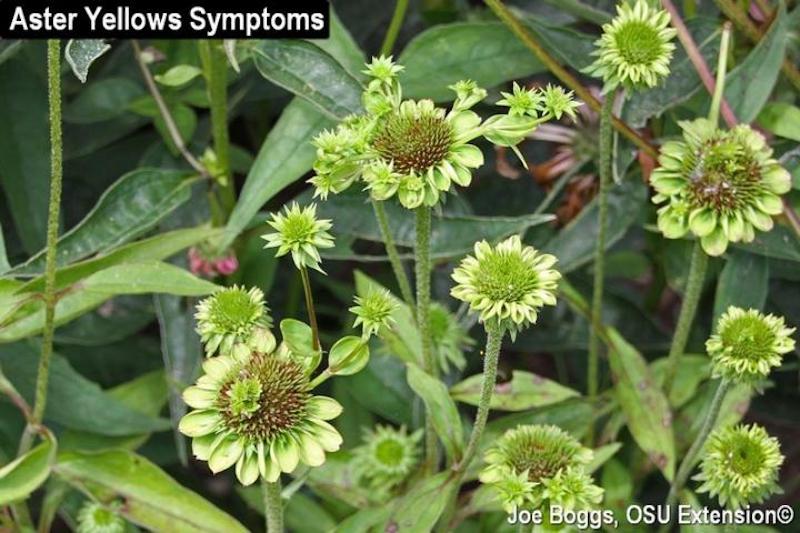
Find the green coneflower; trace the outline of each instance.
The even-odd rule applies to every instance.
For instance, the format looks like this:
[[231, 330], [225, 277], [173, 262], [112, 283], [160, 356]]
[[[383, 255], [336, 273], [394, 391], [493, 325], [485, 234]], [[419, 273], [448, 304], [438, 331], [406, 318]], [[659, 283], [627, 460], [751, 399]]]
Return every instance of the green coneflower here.
[[355, 471], [366, 486], [383, 494], [398, 486], [407, 479], [419, 463], [420, 457], [419, 445], [422, 435], [420, 430], [409, 435], [405, 427], [395, 428], [379, 425], [374, 428], [365, 432], [363, 444], [353, 450], [353, 462]]
[[696, 492], [705, 493], [718, 498], [720, 505], [736, 509], [748, 504], [764, 502], [771, 494], [782, 492], [777, 483], [780, 466], [784, 459], [780, 451], [779, 442], [761, 427], [754, 424], [748, 425], [731, 426], [716, 430], [709, 438], [701, 465], [701, 471], [694, 479], [703, 483]]
[[[479, 474], [479, 481], [497, 488], [501, 502], [507, 510], [525, 500], [539, 506], [550, 495], [556, 495], [566, 503], [570, 500], [577, 502], [595, 502], [599, 489], [591, 483], [583, 484], [574, 471], [580, 472], [592, 460], [593, 454], [591, 450], [582, 446], [575, 438], [558, 427], [551, 425], [522, 425], [503, 434], [484, 454], [486, 466]], [[579, 494], [575, 491], [580, 488], [584, 491]]]
[[389, 327], [394, 321], [392, 314], [397, 306], [388, 291], [384, 290], [372, 290], [366, 295], [362, 297], [356, 296], [355, 301], [356, 305], [348, 310], [356, 316], [353, 326], [355, 328], [360, 325], [362, 328], [362, 337], [367, 338], [378, 333], [382, 327]]
[[461, 371], [466, 365], [464, 351], [474, 345], [474, 341], [468, 334], [455, 317], [445, 306], [437, 302], [432, 302], [429, 313], [431, 338], [434, 352], [437, 356], [438, 363], [443, 372], [448, 372], [451, 364]]
[[96, 502], [90, 501], [86, 501], [81, 508], [77, 516], [77, 533], [123, 533], [126, 529], [125, 521], [118, 513], [120, 505], [116, 502], [106, 506]]
[[661, 79], [669, 75], [669, 66], [675, 46], [671, 41], [677, 33], [670, 25], [670, 15], [665, 11], [650, 7], [645, 0], [636, 0], [635, 4], [623, 3], [617, 6], [617, 16], [609, 23], [603, 25], [603, 34], [596, 43], [596, 50], [592, 53], [598, 58], [586, 69], [586, 73], [605, 79], [604, 94], [620, 86], [630, 89], [655, 87]]
[[716, 332], [706, 341], [706, 349], [712, 361], [714, 376], [724, 378], [737, 383], [755, 384], [767, 377], [772, 369], [781, 365], [782, 355], [793, 350], [796, 342], [790, 337], [796, 329], [786, 327], [783, 317], [765, 315], [754, 309], [746, 310], [732, 306], [719, 319]]
[[755, 230], [768, 231], [773, 227], [772, 215], [778, 215], [783, 208], [780, 196], [791, 189], [791, 176], [772, 156], [772, 152], [762, 135], [745, 125], [739, 125], [730, 130], [719, 130], [709, 119], [698, 119], [693, 121], [680, 123], [683, 130], [683, 141], [669, 141], [662, 146], [659, 161], [660, 167], [653, 172], [650, 182], [658, 193], [653, 198], [653, 203], [664, 204], [658, 211], [658, 227], [666, 238], [680, 238], [690, 231], [699, 238], [706, 253], [716, 256], [725, 252], [729, 242], [750, 242], [755, 238]]
[[271, 351], [274, 347], [275, 341], [269, 329], [273, 324], [261, 290], [257, 288], [246, 290], [242, 287], [232, 286], [218, 291], [198, 304], [195, 316], [197, 323], [197, 330], [205, 347], [206, 356], [210, 356], [218, 351], [227, 355], [238, 342], [258, 347], [261, 351]]
[[371, 78], [362, 97], [366, 114], [349, 117], [334, 130], [324, 132], [316, 138], [317, 160], [314, 166], [315, 175], [310, 181], [316, 188], [315, 195], [326, 199], [328, 194], [341, 192], [360, 178], [373, 199], [382, 201], [395, 197], [405, 208], [414, 209], [422, 205], [433, 206], [455, 184], [468, 187], [472, 178], [472, 170], [484, 164], [483, 154], [471, 141], [482, 136], [502, 146], [514, 146], [541, 123], [564, 113], [573, 114], [575, 105], [569, 93], [549, 86], [546, 90], [524, 90], [516, 86], [510, 98], [515, 101], [535, 101], [518, 114], [519, 104], [513, 104], [508, 115], [496, 115], [484, 121], [470, 109], [486, 97], [486, 91], [470, 80], [463, 80], [449, 87], [456, 93], [456, 99], [449, 110], [438, 107], [430, 100], [403, 100], [401, 87], [396, 76], [403, 69], [386, 56], [373, 59], [364, 72]]
[[265, 248], [278, 248], [275, 256], [279, 257], [291, 253], [294, 264], [299, 269], [307, 267], [324, 273], [321, 269], [319, 264], [321, 260], [318, 249], [323, 248], [330, 248], [334, 246], [334, 240], [327, 230], [331, 229], [332, 225], [331, 220], [317, 219], [315, 203], [302, 208], [295, 202], [290, 206], [286, 207], [283, 213], [272, 214], [272, 220], [267, 222], [276, 232], [263, 235], [262, 238], [267, 241]]
[[336, 417], [343, 411], [339, 403], [328, 397], [312, 395], [306, 370], [303, 366], [307, 361], [283, 346], [272, 353], [250, 353], [216, 357], [206, 360], [203, 365], [204, 374], [183, 393], [184, 402], [194, 409], [180, 420], [179, 431], [192, 438], [192, 449], [195, 457], [208, 462], [209, 467], [215, 474], [235, 465], [236, 477], [245, 485], [251, 485], [260, 476], [269, 482], [275, 482], [282, 472], [292, 473], [300, 462], [310, 466], [318, 466], [325, 462], [325, 453], [337, 451], [342, 443], [341, 435], [327, 421]]
[[557, 472], [553, 477], [541, 480], [544, 487], [542, 496], [551, 503], [569, 509], [591, 509], [601, 502], [603, 497], [603, 489], [595, 485], [591, 476], [581, 467], [568, 467]]
[[495, 319], [513, 335], [518, 331], [537, 321], [538, 311], [543, 305], [555, 305], [557, 283], [562, 275], [552, 268], [557, 261], [556, 257], [541, 253], [532, 247], [523, 245], [519, 236], [513, 236], [494, 247], [484, 240], [475, 244], [473, 256], [467, 256], [453, 272], [452, 277], [457, 284], [451, 291], [452, 296], [469, 304], [472, 311], [480, 313], [480, 321]]

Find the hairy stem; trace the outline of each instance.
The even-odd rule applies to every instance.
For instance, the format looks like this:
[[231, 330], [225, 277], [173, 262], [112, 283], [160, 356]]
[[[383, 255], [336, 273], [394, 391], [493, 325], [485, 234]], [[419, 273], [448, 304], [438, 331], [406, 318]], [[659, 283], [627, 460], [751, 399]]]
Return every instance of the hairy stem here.
[[281, 497], [281, 483], [279, 478], [276, 482], [268, 482], [264, 481], [262, 485], [266, 522], [266, 529], [267, 533], [282, 533], [284, 530], [283, 509], [283, 505]]
[[[608, 191], [612, 183], [612, 153], [613, 149], [611, 121], [614, 93], [606, 94], [600, 117], [600, 149], [598, 205], [598, 229], [593, 266], [594, 270], [592, 305], [591, 311], [593, 323], [602, 323], [602, 303], [604, 288], [604, 267], [608, 220]], [[596, 398], [599, 388], [599, 360], [601, 340], [595, 328], [590, 328], [587, 373], [587, 383], [589, 400], [593, 402]], [[592, 424], [587, 437], [590, 443], [594, 440]]]
[[301, 275], [307, 311], [312, 332], [312, 343], [313, 347], [316, 351], [320, 351], [319, 333], [317, 319], [316, 315], [308, 270], [304, 265], [299, 269]]
[[[501, 0], [483, 0], [486, 4], [505, 25], [530, 49], [552, 74], [576, 93], [579, 98], [596, 111], [601, 110], [601, 103], [575, 77], [554, 58], [547, 51], [537, 40], [529, 29], [511, 11]], [[623, 135], [644, 152], [653, 157], [658, 155], [657, 149], [624, 122], [616, 117], [612, 117], [613, 126]]]
[[218, 179], [219, 186], [220, 204], [226, 217], [233, 209], [236, 201], [232, 174], [230, 164], [230, 144], [228, 124], [227, 60], [220, 40], [199, 40], [200, 55], [206, 80], [210, 109], [211, 128], [214, 150], [219, 168], [220, 175], [214, 177]]
[[669, 395], [681, 358], [684, 352], [701, 294], [708, 262], [708, 258], [703, 249], [698, 239], [694, 245], [683, 301], [667, 361], [666, 373], [664, 383], [664, 391]]
[[[718, 124], [721, 104], [725, 101], [723, 97], [725, 84], [727, 63], [727, 57], [729, 48], [731, 31], [730, 24], [726, 23], [723, 29], [718, 60], [716, 84], [713, 93], [712, 100], [709, 112], [709, 118], [715, 126]], [[736, 125], [736, 118], [732, 114], [725, 119], [729, 127]]]
[[378, 222], [386, 251], [403, 299], [410, 309], [413, 315], [416, 316], [415, 304], [410, 284], [395, 244], [383, 203], [379, 201], [371, 199], [376, 218]]
[[188, 149], [172, 116], [149, 70], [142, 57], [142, 50], [137, 40], [132, 40], [135, 58], [147, 87], [157, 106], [171, 139], [182, 156], [190, 166], [202, 176], [207, 176], [208, 172], [204, 167], [194, 156]]
[[[430, 255], [431, 209], [425, 205], [415, 209], [416, 219], [415, 273], [416, 277], [417, 307], [417, 323], [421, 341], [423, 369], [432, 376], [437, 376], [436, 366], [433, 359], [429, 317], [431, 265]], [[437, 438], [434, 430], [430, 413], [426, 413], [425, 434], [425, 469], [430, 472], [435, 470], [438, 460], [438, 449]]]
[[389, 55], [392, 51], [405, 17], [408, 5], [408, 0], [397, 0], [393, 14], [390, 23], [380, 50], [380, 55]]
[[[718, 382], [717, 388], [705, 416], [703, 424], [696, 438], [682, 461], [671, 486], [666, 503], [667, 507], [671, 507], [677, 502], [680, 492], [684, 487], [702, 449], [718, 418], [722, 403], [730, 385], [727, 380], [723, 379]], [[665, 524], [667, 531], [670, 524]]]

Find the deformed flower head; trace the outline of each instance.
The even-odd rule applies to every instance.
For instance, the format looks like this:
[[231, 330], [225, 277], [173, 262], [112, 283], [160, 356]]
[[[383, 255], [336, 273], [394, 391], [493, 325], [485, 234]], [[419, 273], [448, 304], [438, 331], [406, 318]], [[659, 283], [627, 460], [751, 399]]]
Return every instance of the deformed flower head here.
[[318, 466], [325, 462], [325, 453], [337, 451], [342, 443], [341, 435], [326, 421], [338, 416], [343, 409], [335, 400], [322, 396], [313, 396], [309, 389], [309, 381], [301, 358], [282, 345], [276, 352], [214, 357], [203, 363], [204, 374], [183, 393], [184, 400], [193, 410], [181, 419], [179, 428], [182, 433], [192, 438], [193, 453], [198, 459], [207, 461], [214, 474], [235, 465], [236, 477], [245, 485], [253, 484], [260, 476], [270, 482], [277, 481], [281, 472], [292, 473], [300, 462], [310, 466]]
[[791, 337], [795, 330], [786, 326], [783, 318], [772, 315], [765, 315], [754, 309], [746, 310], [732, 306], [719, 318], [716, 333], [706, 341], [706, 348], [711, 359], [715, 376], [724, 378], [739, 383], [755, 384], [767, 377], [772, 368], [780, 366], [783, 354], [790, 352], [794, 349], [795, 342]]
[[467, 365], [464, 356], [464, 351], [471, 347], [474, 343], [463, 326], [459, 322], [457, 318], [443, 305], [437, 302], [432, 302], [429, 311], [430, 332], [434, 353], [436, 354], [439, 367], [445, 373], [449, 371], [451, 364], [461, 371]]
[[521, 116], [528, 115], [534, 117], [538, 117], [539, 112], [544, 110], [543, 104], [544, 100], [541, 93], [534, 90], [523, 88], [514, 81], [511, 93], [505, 92], [501, 92], [503, 98], [497, 102], [497, 105], [509, 107], [509, 115], [514, 116]]
[[677, 32], [669, 26], [670, 18], [666, 11], [649, 6], [646, 0], [635, 0], [635, 4], [623, 3], [617, 6], [617, 16], [609, 23], [603, 25], [603, 34], [596, 44], [597, 48], [594, 52], [598, 59], [586, 69], [587, 73], [603, 78], [605, 82], [604, 93], [620, 85], [627, 88], [655, 87], [658, 82], [669, 74], [669, 65], [676, 45], [671, 42]]
[[393, 62], [392, 56], [382, 56], [378, 57], [373, 57], [371, 62], [366, 65], [366, 68], [363, 73], [375, 79], [385, 83], [391, 82], [403, 69], [404, 67]]
[[452, 296], [468, 303], [473, 312], [480, 312], [480, 321], [496, 320], [513, 334], [537, 321], [538, 311], [543, 305], [555, 305], [557, 283], [561, 276], [553, 267], [557, 261], [554, 256], [540, 253], [532, 247], [523, 245], [519, 236], [513, 236], [494, 247], [484, 240], [475, 244], [473, 256], [467, 256], [453, 272], [452, 277], [457, 284], [451, 291]]
[[574, 100], [572, 91], [567, 92], [563, 87], [548, 84], [546, 88], [542, 90], [542, 106], [545, 112], [557, 119], [561, 119], [562, 115], [566, 115], [573, 119], [577, 118], [575, 110], [583, 104]]
[[480, 481], [499, 489], [502, 504], [508, 508], [527, 500], [537, 506], [548, 497], [558, 498], [558, 502], [581, 504], [588, 502], [596, 503], [598, 488], [591, 483], [584, 483], [585, 478], [579, 475], [594, 456], [591, 450], [582, 446], [575, 438], [558, 427], [551, 425], [522, 425], [503, 434], [485, 453], [486, 466], [479, 474]]
[[591, 476], [581, 467], [570, 467], [558, 471], [553, 477], [541, 480], [544, 487], [542, 496], [552, 504], [571, 509], [590, 509], [600, 503], [603, 497], [603, 489], [595, 485]]
[[761, 503], [771, 495], [781, 491], [777, 483], [779, 470], [784, 458], [781, 453], [778, 440], [770, 436], [760, 425], [748, 425], [730, 426], [717, 430], [710, 436], [705, 448], [705, 453], [700, 466], [701, 472], [693, 478], [702, 483], [697, 492], [702, 493], [707, 492], [713, 497], [717, 497], [721, 505], [736, 509], [751, 503]]
[[210, 356], [219, 351], [225, 354], [229, 353], [235, 344], [242, 343], [255, 347], [266, 342], [267, 346], [260, 349], [270, 351], [274, 346], [274, 338], [269, 331], [271, 325], [271, 318], [261, 290], [255, 287], [245, 291], [244, 287], [233, 286], [218, 291], [198, 304], [195, 316], [197, 323], [197, 330], [205, 347], [206, 355]]
[[384, 290], [372, 290], [363, 297], [355, 296], [355, 305], [348, 310], [357, 316], [352, 327], [362, 326], [362, 335], [365, 339], [377, 333], [381, 328], [390, 326], [393, 321], [392, 314], [396, 307], [396, 305], [388, 291]]
[[716, 256], [725, 252], [729, 242], [751, 242], [755, 236], [755, 230], [768, 231], [774, 226], [771, 216], [779, 214], [783, 208], [780, 196], [791, 189], [791, 176], [772, 156], [772, 150], [767, 146], [763, 136], [746, 125], [739, 125], [730, 130], [722, 130], [706, 118], [682, 123], [684, 141], [669, 141], [662, 146], [659, 161], [660, 167], [652, 173], [651, 182], [657, 193], [653, 198], [653, 203], [662, 204], [658, 212], [658, 227], [666, 238], [680, 238], [690, 231], [699, 238], [706, 253]]
[[122, 533], [127, 530], [125, 521], [118, 513], [119, 504], [115, 502], [107, 506], [91, 501], [87, 501], [81, 508], [77, 516], [78, 525], [76, 529], [76, 533]]
[[292, 258], [296, 267], [300, 269], [308, 267], [323, 272], [320, 267], [321, 258], [318, 249], [334, 247], [333, 237], [327, 232], [332, 226], [331, 220], [317, 219], [316, 212], [316, 204], [311, 204], [302, 209], [296, 202], [280, 213], [272, 214], [272, 220], [267, 222], [276, 232], [263, 235], [262, 238], [268, 241], [264, 248], [279, 248], [275, 255], [279, 257], [291, 252]]
[[378, 425], [373, 429], [365, 432], [363, 444], [353, 450], [354, 469], [359, 477], [371, 489], [382, 492], [390, 490], [400, 484], [408, 478], [419, 462], [419, 444], [422, 434], [421, 430], [408, 435], [405, 427], [396, 428]]

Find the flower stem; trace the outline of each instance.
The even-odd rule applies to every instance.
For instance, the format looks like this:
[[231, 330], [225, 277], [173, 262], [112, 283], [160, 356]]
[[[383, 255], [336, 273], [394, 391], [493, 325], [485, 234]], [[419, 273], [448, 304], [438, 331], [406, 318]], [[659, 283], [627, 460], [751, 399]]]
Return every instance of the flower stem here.
[[266, 529], [267, 533], [281, 533], [284, 531], [283, 514], [283, 505], [281, 497], [281, 483], [279, 478], [276, 482], [269, 482], [263, 481], [262, 488], [265, 509], [266, 525]]
[[[510, 9], [500, 0], [483, 0], [486, 4], [495, 14], [523, 43], [547, 68], [553, 75], [575, 92], [577, 96], [593, 109], [597, 111], [601, 110], [601, 103], [557, 60], [538, 42], [528, 27], [514, 15]], [[623, 121], [616, 117], [611, 117], [614, 127], [640, 149], [652, 157], [657, 157], [658, 153], [656, 148]]]
[[392, 51], [402, 25], [408, 5], [408, 0], [397, 0], [390, 24], [381, 47], [380, 52], [381, 55], [389, 55]]
[[[592, 305], [592, 322], [598, 324], [602, 323], [602, 303], [604, 288], [604, 266], [608, 219], [608, 191], [612, 183], [612, 166], [613, 138], [611, 125], [612, 109], [614, 101], [614, 92], [606, 95], [600, 115], [600, 149], [598, 205], [598, 229], [594, 259], [594, 275]], [[587, 371], [587, 383], [589, 399], [592, 403], [596, 399], [599, 387], [599, 357], [601, 341], [595, 328], [590, 328], [590, 332]], [[594, 440], [594, 434], [593, 425], [591, 425], [587, 437], [590, 443]]]
[[220, 202], [226, 217], [232, 211], [236, 201], [230, 163], [230, 143], [228, 127], [227, 70], [227, 60], [222, 49], [222, 42], [218, 40], [200, 40], [198, 43], [206, 81], [210, 107], [211, 126], [214, 149], [221, 175], [217, 177], [220, 188]]
[[[723, 97], [725, 84], [727, 59], [731, 32], [730, 24], [726, 23], [722, 31], [720, 50], [718, 59], [716, 83], [713, 93], [712, 100], [709, 112], [709, 120], [716, 126], [719, 120], [720, 108], [723, 101]], [[733, 123], [728, 123], [729, 127], [735, 124], [735, 117], [732, 117]], [[727, 120], [731, 120], [730, 116]]]
[[[718, 418], [722, 403], [726, 394], [730, 387], [730, 383], [727, 380], [723, 379], [718, 382], [717, 388], [708, 409], [702, 426], [696, 438], [682, 461], [671, 486], [666, 503], [667, 507], [672, 507], [677, 501], [679, 493], [683, 488], [697, 460], [697, 457], [701, 451]], [[670, 524], [665, 524], [667, 530]]]
[[[431, 265], [430, 255], [431, 209], [425, 205], [415, 209], [416, 221], [415, 271], [416, 277], [417, 307], [417, 323], [421, 341], [422, 361], [424, 370], [431, 375], [436, 376], [437, 372], [433, 359], [429, 317]], [[428, 472], [435, 471], [438, 460], [438, 449], [437, 438], [434, 430], [430, 413], [426, 413], [425, 432], [425, 468]]]
[[488, 417], [492, 395], [495, 387], [499, 356], [504, 330], [495, 320], [486, 323], [487, 342], [484, 357], [484, 366], [481, 389], [476, 416], [468, 444], [461, 461], [453, 469], [460, 472], [465, 471], [476, 454]]
[[414, 317], [416, 317], [416, 312], [414, 299], [412, 293], [410, 284], [402, 263], [396, 246], [393, 237], [384, 206], [382, 202], [372, 199], [372, 203], [376, 218], [378, 222], [386, 251], [403, 299], [410, 309]]
[[701, 244], [698, 239], [694, 245], [684, 297], [667, 361], [667, 366], [664, 384], [664, 391], [669, 395], [675, 375], [676, 375], [681, 356], [683, 355], [701, 294], [708, 262], [708, 258], [702, 248]]
[[312, 329], [312, 343], [313, 347], [316, 351], [320, 351], [319, 333], [317, 320], [311, 288], [309, 276], [307, 268], [304, 266], [299, 269], [300, 271], [305, 297], [305, 301], [311, 329]]

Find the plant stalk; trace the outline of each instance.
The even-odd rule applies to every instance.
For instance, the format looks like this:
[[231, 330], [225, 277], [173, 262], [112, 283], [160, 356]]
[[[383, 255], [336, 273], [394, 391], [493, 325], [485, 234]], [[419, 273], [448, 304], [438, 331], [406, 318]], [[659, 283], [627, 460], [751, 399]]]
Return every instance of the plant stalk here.
[[391, 54], [404, 20], [408, 5], [408, 0], [397, 0], [393, 14], [386, 34], [380, 50], [380, 54], [385, 56]]
[[[726, 23], [723, 29], [717, 67], [717, 75], [710, 108], [709, 113], [709, 118], [715, 126], [718, 125], [721, 105], [725, 101], [723, 96], [725, 85], [728, 52], [730, 44], [731, 29], [729, 23]], [[736, 124], [736, 119], [731, 112], [731, 116], [726, 118], [729, 128]]]
[[[577, 96], [596, 111], [601, 111], [601, 103], [575, 77], [554, 58], [547, 51], [537, 40], [529, 29], [512, 12], [501, 0], [483, 0], [486, 4], [495, 14], [537, 57], [553, 75], [575, 92]], [[612, 117], [613, 126], [640, 149], [652, 157], [658, 157], [658, 150], [648, 141], [631, 128], [623, 121], [616, 117]]]
[[[730, 387], [730, 383], [726, 379], [721, 379], [718, 384], [715, 393], [709, 406], [702, 426], [696, 438], [682, 461], [673, 481], [667, 498], [666, 505], [671, 508], [677, 502], [678, 497], [686, 482], [709, 435], [713, 429], [718, 417], [725, 396]], [[670, 524], [665, 524], [663, 531], [668, 530]]]
[[694, 245], [683, 301], [667, 361], [666, 373], [664, 383], [664, 391], [669, 395], [680, 361], [685, 349], [700, 297], [707, 267], [708, 259], [698, 238]]
[[[606, 95], [600, 115], [600, 148], [598, 204], [598, 231], [595, 250], [592, 306], [591, 310], [593, 323], [602, 323], [602, 303], [604, 288], [604, 272], [605, 252], [607, 237], [608, 213], [608, 191], [612, 184], [612, 167], [613, 137], [611, 125], [611, 120], [615, 94], [612, 92]], [[599, 358], [601, 346], [601, 341], [595, 328], [590, 328], [587, 374], [587, 384], [589, 400], [593, 402], [596, 398], [599, 388]], [[587, 438], [591, 444], [594, 439], [594, 430], [591, 424]]]
[[[415, 271], [416, 277], [417, 307], [417, 324], [421, 340], [422, 360], [424, 370], [429, 374], [435, 377], [438, 373], [433, 359], [429, 317], [431, 268], [430, 251], [431, 219], [431, 207], [422, 206], [415, 209], [416, 221]], [[430, 472], [435, 471], [438, 461], [438, 443], [436, 434], [433, 428], [431, 414], [426, 412], [425, 425], [425, 471]]]
[[371, 200], [376, 219], [378, 222], [386, 251], [403, 299], [411, 311], [413, 316], [416, 318], [415, 302], [413, 296], [410, 284], [395, 244], [383, 202], [373, 199]]
[[266, 529], [267, 533], [283, 533], [284, 529], [283, 510], [283, 505], [281, 497], [281, 482], [279, 478], [276, 482], [268, 482], [264, 481], [262, 485], [266, 522]]
[[319, 352], [320, 348], [319, 333], [317, 320], [311, 288], [308, 270], [304, 265], [299, 269], [300, 271], [305, 299], [306, 306], [310, 324], [312, 331], [312, 344], [315, 350]]

